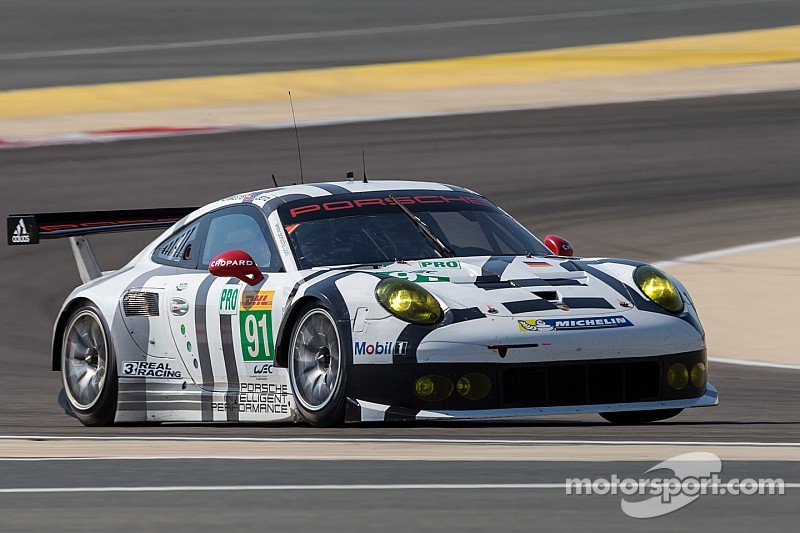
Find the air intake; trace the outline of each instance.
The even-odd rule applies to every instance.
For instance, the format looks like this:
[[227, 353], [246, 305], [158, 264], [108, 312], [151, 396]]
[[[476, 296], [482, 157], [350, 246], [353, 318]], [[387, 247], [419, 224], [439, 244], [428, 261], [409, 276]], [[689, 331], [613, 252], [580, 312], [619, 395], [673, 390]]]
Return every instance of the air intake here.
[[124, 313], [127, 317], [136, 316], [159, 316], [159, 297], [156, 293], [136, 291], [130, 291], [125, 294], [122, 301]]

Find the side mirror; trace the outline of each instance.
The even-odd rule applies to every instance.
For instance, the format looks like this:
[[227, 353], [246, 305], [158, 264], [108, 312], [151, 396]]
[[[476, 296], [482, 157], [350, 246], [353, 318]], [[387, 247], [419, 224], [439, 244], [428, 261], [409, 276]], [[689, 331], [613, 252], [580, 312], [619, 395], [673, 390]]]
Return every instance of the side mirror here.
[[257, 284], [263, 281], [264, 277], [253, 258], [247, 253], [241, 250], [229, 250], [218, 255], [212, 260], [209, 266], [209, 271], [213, 276], [220, 277], [234, 277], [252, 286]]
[[544, 238], [544, 243], [546, 246], [554, 255], [559, 256], [572, 257], [574, 253], [574, 250], [571, 244], [565, 239], [556, 235], [549, 235]]

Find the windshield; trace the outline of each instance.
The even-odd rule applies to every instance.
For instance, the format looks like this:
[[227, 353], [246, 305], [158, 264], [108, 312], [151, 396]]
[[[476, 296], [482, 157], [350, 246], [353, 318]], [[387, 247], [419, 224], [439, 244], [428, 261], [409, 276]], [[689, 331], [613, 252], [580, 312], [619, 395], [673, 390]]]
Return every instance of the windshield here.
[[[323, 266], [354, 264], [389, 263], [398, 260], [416, 260], [442, 257], [442, 252], [393, 201], [386, 192], [370, 194], [337, 195], [334, 199], [318, 198], [299, 200], [282, 205], [278, 210], [301, 269]], [[441, 242], [457, 256], [512, 255], [549, 255], [547, 248], [523, 227], [489, 201], [476, 195], [444, 191], [396, 191], [391, 195], [420, 219]]]

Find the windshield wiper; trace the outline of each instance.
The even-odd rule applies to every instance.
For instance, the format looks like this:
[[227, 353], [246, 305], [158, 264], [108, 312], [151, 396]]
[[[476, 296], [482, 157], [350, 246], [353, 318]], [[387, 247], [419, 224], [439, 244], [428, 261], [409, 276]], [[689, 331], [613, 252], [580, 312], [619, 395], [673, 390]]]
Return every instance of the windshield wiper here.
[[393, 260], [389, 260], [385, 261], [372, 262], [360, 263], [343, 264], [331, 265], [320, 265], [312, 267], [312, 269], [325, 270], [334, 270], [351, 269], [371, 267], [374, 269], [382, 268], [397, 262]]
[[397, 207], [401, 209], [404, 214], [414, 223], [420, 233], [434, 246], [441, 257], [454, 257], [455, 253], [440, 240], [420, 218], [415, 215], [405, 206], [397, 201], [395, 197], [391, 195], [389, 196]]

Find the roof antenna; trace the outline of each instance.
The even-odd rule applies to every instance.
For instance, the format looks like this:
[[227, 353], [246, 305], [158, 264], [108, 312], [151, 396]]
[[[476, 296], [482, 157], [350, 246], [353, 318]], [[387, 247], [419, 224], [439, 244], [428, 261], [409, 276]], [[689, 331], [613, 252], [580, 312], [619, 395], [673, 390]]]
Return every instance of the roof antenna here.
[[293, 119], [297, 145], [298, 153], [298, 157], [300, 170], [301, 184], [304, 184], [303, 172], [301, 154], [300, 147], [298, 130], [296, 122], [295, 114], [291, 95], [291, 91], [288, 92]]
[[363, 183], [368, 183], [366, 171], [365, 162], [365, 152], [362, 148], [362, 158], [363, 178]]
[[275, 186], [277, 188], [279, 187], [277, 183], [277, 182], [276, 178], [274, 174], [272, 174], [272, 179]]

